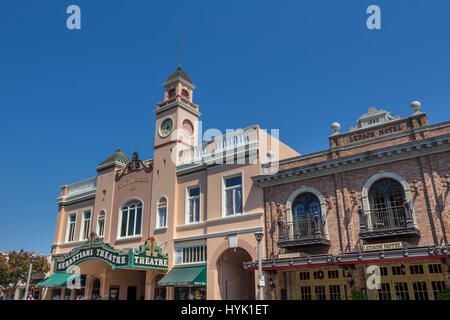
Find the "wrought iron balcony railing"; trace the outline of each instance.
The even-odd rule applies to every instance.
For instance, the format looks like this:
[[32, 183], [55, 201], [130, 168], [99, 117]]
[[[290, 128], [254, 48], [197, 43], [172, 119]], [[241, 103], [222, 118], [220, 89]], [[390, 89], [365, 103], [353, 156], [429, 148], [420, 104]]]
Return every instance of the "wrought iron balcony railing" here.
[[[360, 207], [358, 211], [360, 219], [360, 239], [372, 239], [396, 236], [407, 236], [420, 235], [419, 230], [414, 225], [412, 215], [412, 205], [408, 202], [397, 206], [382, 207], [376, 208], [372, 208], [370, 212], [366, 214]], [[369, 213], [371, 222], [369, 226], [368, 217]]]
[[373, 225], [373, 229], [378, 230], [397, 228], [405, 227], [406, 223], [406, 218], [405, 209], [402, 205], [390, 208], [377, 208], [372, 211]]
[[325, 228], [325, 223], [317, 213], [315, 216], [296, 217], [293, 221], [289, 222], [278, 221], [279, 232], [278, 245], [280, 247], [284, 247], [305, 246], [315, 244], [322, 244], [329, 245], [329, 242], [326, 237]]

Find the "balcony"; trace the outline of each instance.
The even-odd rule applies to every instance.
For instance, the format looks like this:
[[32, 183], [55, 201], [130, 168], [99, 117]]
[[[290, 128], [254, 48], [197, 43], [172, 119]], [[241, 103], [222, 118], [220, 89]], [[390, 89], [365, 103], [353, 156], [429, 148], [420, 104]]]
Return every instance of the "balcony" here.
[[[414, 225], [412, 217], [412, 211], [410, 203], [406, 203], [396, 206], [391, 206], [374, 208], [366, 215], [360, 207], [358, 211], [360, 219], [360, 238], [364, 240], [368, 240], [393, 237], [420, 236], [420, 232]], [[371, 222], [369, 225], [368, 214], [370, 214]]]
[[325, 223], [317, 214], [312, 217], [308, 215], [306, 217], [296, 218], [291, 222], [285, 223], [279, 219], [278, 224], [279, 230], [278, 247], [292, 247], [316, 245], [330, 245], [330, 241], [326, 239], [325, 227]]

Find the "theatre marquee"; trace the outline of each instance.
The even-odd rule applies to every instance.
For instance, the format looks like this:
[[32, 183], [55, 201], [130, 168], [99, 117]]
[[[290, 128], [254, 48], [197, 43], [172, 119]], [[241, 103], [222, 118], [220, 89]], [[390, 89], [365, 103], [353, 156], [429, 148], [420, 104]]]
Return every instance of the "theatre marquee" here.
[[155, 239], [151, 237], [137, 250], [130, 249], [128, 250], [121, 250], [115, 249], [108, 244], [98, 240], [89, 242], [71, 251], [67, 257], [60, 258], [55, 260], [55, 272], [66, 272], [70, 267], [90, 259], [99, 260], [108, 263], [113, 269], [126, 268], [141, 268], [163, 270], [168, 270], [168, 256], [162, 253], [162, 249], [156, 245]]

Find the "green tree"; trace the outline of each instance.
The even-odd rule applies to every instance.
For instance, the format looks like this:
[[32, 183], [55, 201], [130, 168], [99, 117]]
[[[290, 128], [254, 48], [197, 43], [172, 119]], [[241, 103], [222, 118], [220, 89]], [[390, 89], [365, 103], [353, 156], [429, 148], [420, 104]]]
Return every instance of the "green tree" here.
[[437, 300], [450, 300], [450, 288], [446, 288], [448, 289], [442, 291], [438, 293], [437, 298]]
[[5, 256], [1, 255], [0, 256], [0, 287], [6, 287], [9, 285], [8, 276], [8, 272], [9, 268], [7, 259]]
[[368, 300], [368, 298], [366, 294], [360, 291], [352, 291], [352, 300]]
[[[14, 290], [17, 288], [20, 283], [26, 283], [28, 275], [32, 253], [21, 250], [18, 252], [14, 251], [8, 252], [8, 258], [4, 257], [5, 256], [0, 257], [0, 286], [7, 287], [11, 285]], [[33, 256], [33, 266], [31, 275], [42, 273], [47, 273], [50, 268], [49, 264], [45, 256]]]

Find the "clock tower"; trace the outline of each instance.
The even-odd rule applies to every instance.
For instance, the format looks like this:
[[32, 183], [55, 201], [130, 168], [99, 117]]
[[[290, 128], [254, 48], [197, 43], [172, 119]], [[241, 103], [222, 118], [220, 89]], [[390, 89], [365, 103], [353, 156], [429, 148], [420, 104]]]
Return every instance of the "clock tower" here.
[[185, 147], [194, 146], [198, 144], [198, 119], [200, 115], [199, 106], [193, 103], [193, 94], [195, 87], [189, 77], [180, 67], [170, 75], [163, 84], [164, 90], [164, 98], [163, 102], [157, 104], [157, 108], [155, 111], [156, 117], [155, 140], [155, 149], [165, 145], [178, 142], [185, 145]]
[[[163, 84], [164, 92], [164, 98], [162, 102], [158, 103], [155, 111], [156, 119], [154, 149], [154, 165], [152, 183], [152, 198], [150, 212], [150, 234], [156, 238], [159, 243], [167, 242], [166, 252], [173, 253], [172, 241], [174, 237], [175, 227], [179, 222], [175, 221], [175, 211], [184, 210], [179, 201], [175, 201], [178, 191], [178, 182], [176, 168], [180, 151], [198, 144], [198, 120], [200, 115], [199, 106], [193, 103], [193, 94], [195, 87], [190, 78], [182, 69], [178, 69], [170, 75]], [[169, 264], [174, 263], [171, 258]]]

